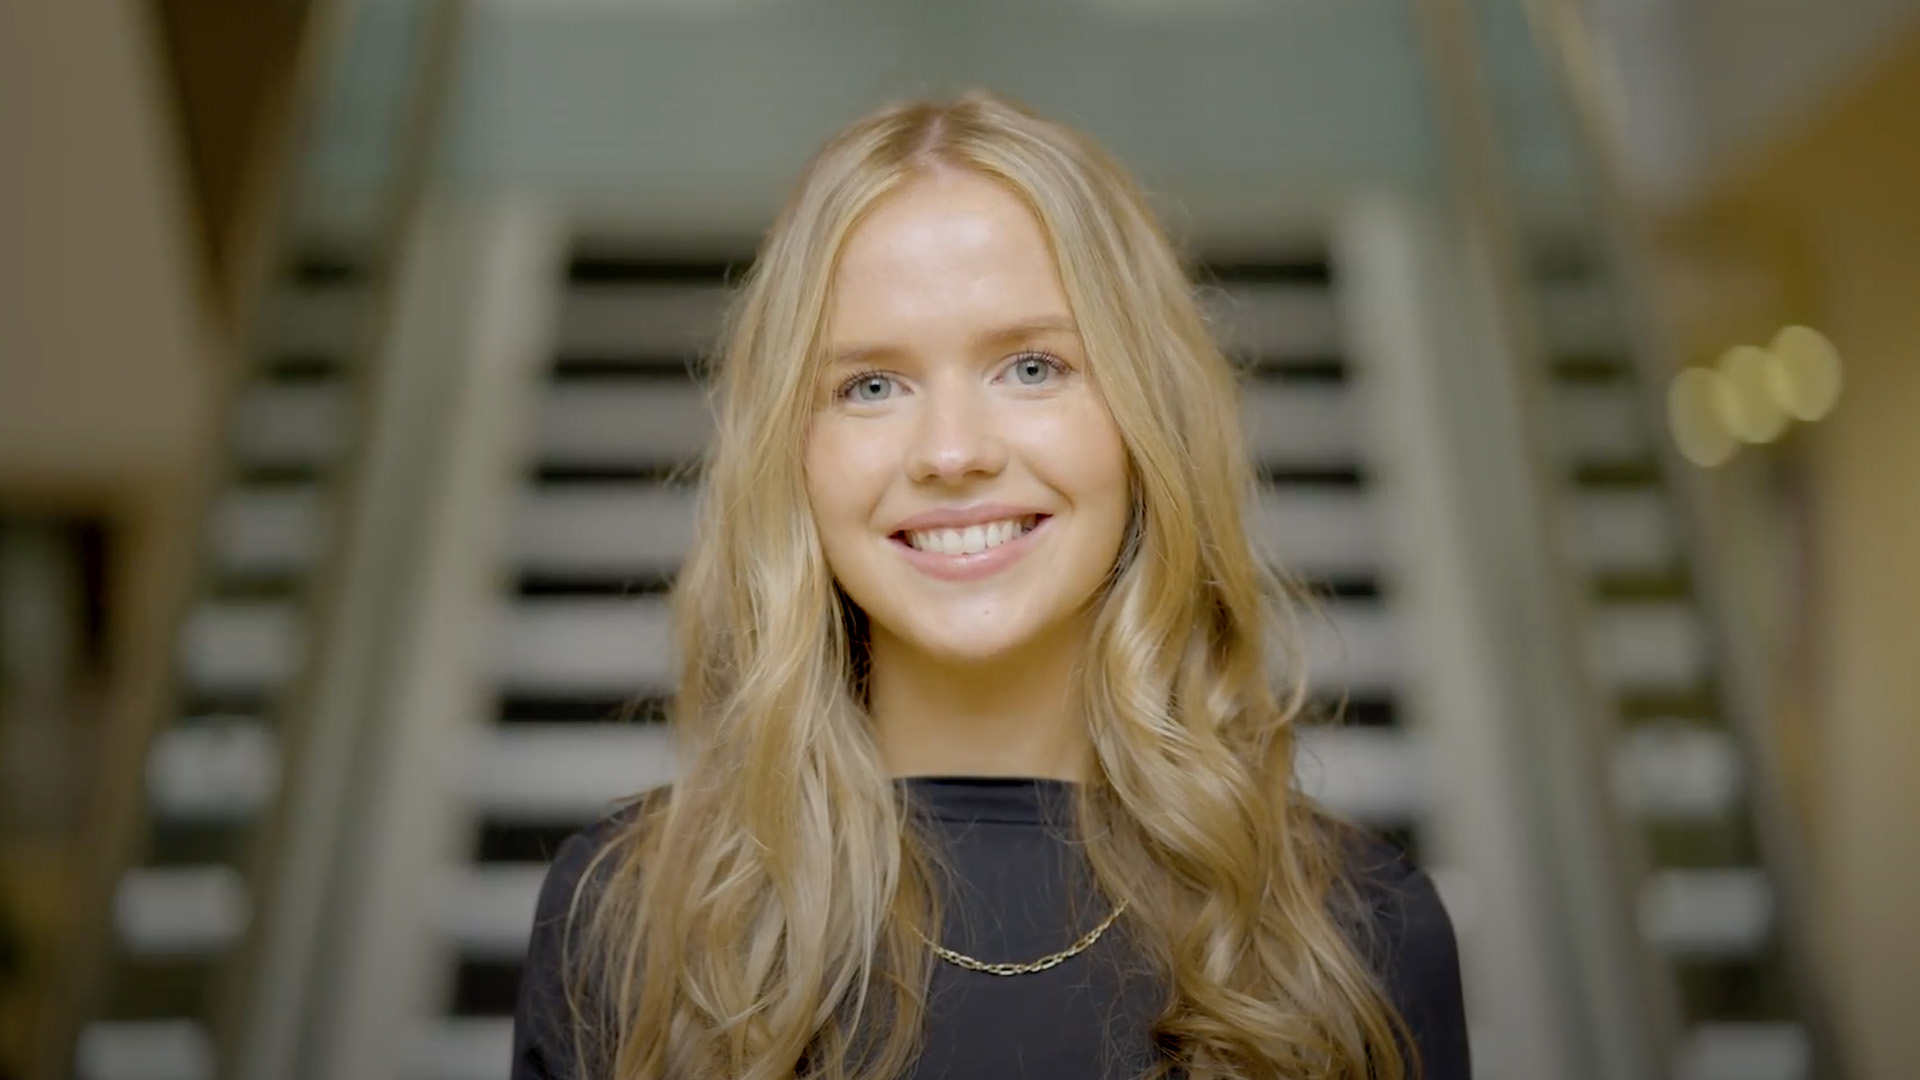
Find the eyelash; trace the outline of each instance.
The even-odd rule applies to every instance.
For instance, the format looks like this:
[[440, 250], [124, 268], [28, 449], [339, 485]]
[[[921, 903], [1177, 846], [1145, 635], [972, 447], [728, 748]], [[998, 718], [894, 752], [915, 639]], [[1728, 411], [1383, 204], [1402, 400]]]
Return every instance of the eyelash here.
[[[1065, 363], [1052, 354], [1042, 351], [1033, 350], [1020, 353], [1009, 360], [1007, 367], [1031, 359], [1038, 359], [1045, 363], [1057, 374], [1068, 374], [1071, 370]], [[890, 373], [877, 369], [868, 369], [850, 376], [839, 385], [835, 395], [837, 400], [844, 400], [853, 388], [862, 382], [876, 377], [891, 378]]]

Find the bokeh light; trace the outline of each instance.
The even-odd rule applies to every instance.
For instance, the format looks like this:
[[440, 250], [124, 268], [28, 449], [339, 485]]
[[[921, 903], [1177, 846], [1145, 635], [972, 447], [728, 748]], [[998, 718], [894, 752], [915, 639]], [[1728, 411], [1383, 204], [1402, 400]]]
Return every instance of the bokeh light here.
[[1718, 369], [1722, 378], [1713, 384], [1712, 403], [1722, 425], [1735, 437], [1747, 443], [1762, 444], [1777, 439], [1791, 420], [1770, 386], [1773, 359], [1767, 350], [1751, 345], [1741, 345], [1727, 350], [1719, 360]]
[[1803, 421], [1816, 421], [1827, 415], [1837, 402], [1842, 384], [1841, 362], [1836, 348], [1826, 336], [1807, 326], [1791, 325], [1780, 330], [1771, 343], [1766, 371], [1766, 386], [1771, 396], [1788, 415]]
[[1722, 420], [1716, 401], [1730, 393], [1722, 387], [1726, 377], [1712, 368], [1695, 367], [1679, 372], [1670, 385], [1667, 404], [1670, 430], [1680, 452], [1693, 464], [1709, 468], [1727, 462], [1738, 449], [1738, 443]]

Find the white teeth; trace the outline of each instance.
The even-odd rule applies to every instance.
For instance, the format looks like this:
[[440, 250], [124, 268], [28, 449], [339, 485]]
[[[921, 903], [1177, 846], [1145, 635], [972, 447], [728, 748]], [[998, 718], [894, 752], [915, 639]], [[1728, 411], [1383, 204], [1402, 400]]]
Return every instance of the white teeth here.
[[913, 548], [926, 552], [951, 555], [974, 554], [996, 547], [1030, 531], [1038, 521], [1034, 516], [971, 526], [964, 529], [944, 529], [911, 531], [906, 536]]

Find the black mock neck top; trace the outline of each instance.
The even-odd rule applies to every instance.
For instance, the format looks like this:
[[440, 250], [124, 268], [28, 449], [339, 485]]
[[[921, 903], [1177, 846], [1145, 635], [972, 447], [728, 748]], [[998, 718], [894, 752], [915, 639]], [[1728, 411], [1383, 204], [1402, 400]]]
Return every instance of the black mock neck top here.
[[[924, 1048], [911, 1080], [1114, 1080], [1142, 1075], [1155, 1060], [1148, 1030], [1166, 1003], [1165, 990], [1131, 961], [1122, 918], [1090, 947], [1047, 971], [1006, 976], [975, 972], [938, 959], [932, 968]], [[943, 946], [984, 962], [1030, 962], [1067, 949], [1111, 913], [1070, 830], [1076, 785], [1064, 780], [996, 777], [906, 777], [895, 782], [944, 848], [951, 874], [944, 885]], [[1469, 1069], [1457, 950], [1452, 927], [1429, 878], [1383, 842], [1370, 841], [1357, 847], [1351, 871], [1374, 927], [1364, 944], [1391, 999], [1409, 1025], [1426, 1080], [1468, 1080]], [[615, 836], [617, 815], [571, 836], [554, 859], [540, 894], [515, 1017], [512, 1080], [586, 1080], [571, 1067], [560, 947], [569, 903], [593, 852]]]

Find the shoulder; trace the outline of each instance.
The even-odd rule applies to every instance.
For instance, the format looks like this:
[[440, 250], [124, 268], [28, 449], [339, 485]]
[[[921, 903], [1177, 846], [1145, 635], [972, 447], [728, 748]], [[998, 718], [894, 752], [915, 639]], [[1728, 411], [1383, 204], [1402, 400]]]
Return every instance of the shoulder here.
[[568, 835], [555, 852], [547, 868], [536, 900], [527, 955], [528, 975], [558, 983], [566, 973], [578, 971], [581, 958], [577, 952], [577, 932], [586, 925], [592, 913], [605, 895], [609, 879], [624, 855], [624, 846], [636, 840], [636, 824], [665, 798], [665, 787], [637, 795], [596, 821]]
[[567, 835], [552, 856], [541, 888], [536, 917], [536, 929], [556, 917], [565, 918], [574, 908], [582, 893], [593, 894], [603, 882], [604, 869], [619, 845], [632, 841], [635, 823], [662, 804], [671, 790], [667, 785], [634, 796], [597, 820]]
[[512, 1080], [571, 1080], [585, 1074], [575, 1063], [575, 1032], [597, 1027], [579, 1028], [582, 1006], [597, 1012], [601, 1006], [575, 1002], [570, 991], [592, 966], [583, 963], [575, 930], [599, 900], [620, 845], [635, 836], [634, 824], [666, 795], [664, 787], [638, 795], [600, 819], [568, 835], [553, 854], [540, 887], [521, 969], [514, 1018]]
[[1431, 876], [1399, 849], [1358, 829], [1348, 829], [1343, 840], [1347, 923], [1397, 1011], [1405, 1021], [1428, 1080], [1448, 1080], [1467, 1077], [1467, 1052], [1463, 994], [1458, 947], [1454, 925]]
[[1343, 840], [1343, 870], [1352, 903], [1359, 908], [1352, 913], [1366, 922], [1382, 946], [1392, 946], [1394, 952], [1421, 952], [1454, 947], [1453, 925], [1432, 877], [1404, 852], [1376, 836], [1351, 828]]

